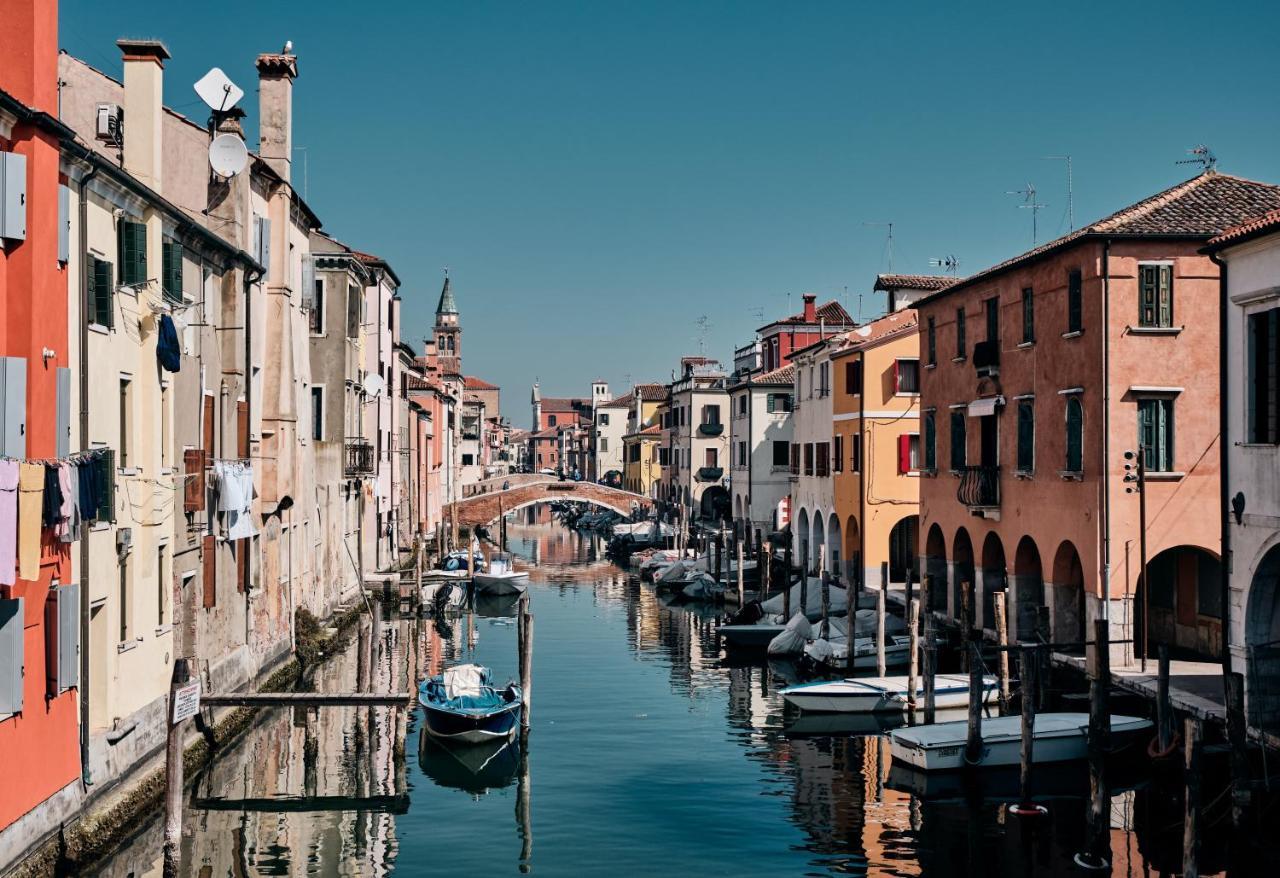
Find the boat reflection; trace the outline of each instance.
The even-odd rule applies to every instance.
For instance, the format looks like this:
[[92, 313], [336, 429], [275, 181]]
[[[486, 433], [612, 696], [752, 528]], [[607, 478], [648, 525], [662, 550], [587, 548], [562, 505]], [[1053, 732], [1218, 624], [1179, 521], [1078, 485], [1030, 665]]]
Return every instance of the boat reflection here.
[[419, 734], [419, 765], [424, 774], [440, 786], [464, 791], [476, 797], [491, 791], [508, 787], [515, 783], [520, 764], [519, 744], [509, 739], [485, 744], [465, 746], [450, 745], [432, 738], [423, 727]]

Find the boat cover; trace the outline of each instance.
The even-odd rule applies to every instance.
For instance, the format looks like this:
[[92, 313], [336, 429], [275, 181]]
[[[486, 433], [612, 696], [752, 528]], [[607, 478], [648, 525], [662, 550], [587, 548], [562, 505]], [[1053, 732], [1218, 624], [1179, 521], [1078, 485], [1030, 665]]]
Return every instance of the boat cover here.
[[463, 664], [447, 669], [443, 674], [430, 678], [422, 684], [422, 692], [425, 701], [434, 707], [455, 712], [486, 712], [502, 707], [508, 703], [504, 695], [489, 684], [489, 672], [487, 668], [473, 664]]
[[813, 627], [803, 613], [796, 612], [786, 625], [783, 631], [776, 636], [769, 644], [767, 650], [769, 655], [798, 655], [803, 651], [806, 643], [814, 636]]
[[[821, 613], [821, 582], [815, 577], [809, 577], [804, 611], [809, 615]], [[831, 585], [829, 591], [829, 614], [845, 613], [847, 609], [847, 592], [843, 587]], [[783, 610], [783, 595], [781, 592], [762, 602], [761, 607], [766, 615], [780, 615]], [[790, 588], [791, 595], [790, 606], [798, 610], [802, 584], [797, 583]]]

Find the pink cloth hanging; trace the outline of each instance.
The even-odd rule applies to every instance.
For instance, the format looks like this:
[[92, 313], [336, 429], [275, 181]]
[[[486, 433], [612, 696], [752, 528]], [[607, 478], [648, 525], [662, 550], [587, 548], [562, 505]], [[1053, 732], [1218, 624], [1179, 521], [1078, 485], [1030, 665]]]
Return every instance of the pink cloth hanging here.
[[13, 585], [16, 580], [17, 514], [18, 465], [15, 461], [0, 460], [0, 585]]

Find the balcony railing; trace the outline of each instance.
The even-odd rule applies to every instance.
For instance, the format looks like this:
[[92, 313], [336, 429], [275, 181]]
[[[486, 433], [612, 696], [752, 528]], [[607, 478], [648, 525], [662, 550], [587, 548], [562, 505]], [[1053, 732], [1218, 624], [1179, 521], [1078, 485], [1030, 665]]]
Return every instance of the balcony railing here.
[[371, 444], [362, 440], [348, 440], [345, 445], [346, 449], [345, 465], [344, 470], [346, 476], [351, 477], [370, 475], [374, 473], [375, 467], [374, 450]]
[[992, 508], [1000, 506], [999, 483], [999, 466], [966, 466], [961, 469], [961, 479], [957, 495], [959, 502], [971, 508]]
[[723, 476], [723, 467], [704, 467], [697, 469], [695, 476], [699, 482], [719, 482]]
[[699, 433], [705, 436], [717, 436], [722, 435], [724, 429], [722, 423], [703, 423], [698, 426]]

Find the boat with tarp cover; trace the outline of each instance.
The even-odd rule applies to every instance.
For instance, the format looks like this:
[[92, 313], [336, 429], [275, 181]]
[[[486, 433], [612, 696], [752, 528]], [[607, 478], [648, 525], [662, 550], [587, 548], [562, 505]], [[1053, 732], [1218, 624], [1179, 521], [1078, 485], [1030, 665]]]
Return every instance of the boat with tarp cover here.
[[518, 727], [521, 709], [521, 689], [516, 683], [508, 683], [503, 689], [491, 685], [489, 669], [475, 664], [456, 665], [422, 682], [419, 686], [419, 701], [424, 708], [426, 732], [439, 739], [470, 744], [509, 739]]

